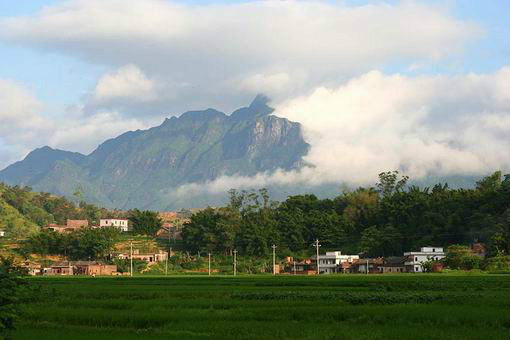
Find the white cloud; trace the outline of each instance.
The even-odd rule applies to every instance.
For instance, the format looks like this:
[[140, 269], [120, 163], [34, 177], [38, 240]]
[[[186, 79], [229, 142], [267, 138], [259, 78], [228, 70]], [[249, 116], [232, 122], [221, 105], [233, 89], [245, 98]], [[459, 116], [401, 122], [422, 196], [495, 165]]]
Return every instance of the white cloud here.
[[5, 79], [0, 79], [0, 168], [6, 166], [22, 157], [35, 148], [45, 145], [85, 153], [91, 152], [100, 143], [106, 139], [114, 137], [126, 131], [141, 128], [145, 128], [156, 122], [144, 122], [134, 118], [126, 118], [115, 112], [97, 112], [92, 115], [85, 114], [80, 106], [65, 113], [65, 117], [59, 117], [50, 120], [43, 115], [44, 106], [31, 92], [18, 83]]
[[48, 132], [51, 124], [42, 117], [39, 114], [43, 107], [42, 103], [29, 91], [19, 84], [7, 79], [0, 79], [0, 155], [0, 167], [4, 166], [11, 162], [17, 160], [18, 154], [25, 154], [42, 141], [41, 131], [43, 135]]
[[373, 183], [379, 171], [401, 169], [416, 179], [429, 174], [480, 174], [500, 168], [509, 169], [509, 117], [510, 70], [505, 68], [493, 74], [450, 76], [418, 76], [386, 75], [374, 70], [397, 64], [415, 73], [431, 63], [461, 55], [465, 44], [484, 33], [477, 25], [456, 19], [444, 8], [406, 1], [396, 5], [380, 4], [353, 7], [317, 1], [258, 1], [233, 4], [193, 5], [161, 0], [70, 0], [51, 5], [32, 15], [0, 19], [0, 40], [74, 56], [95, 64], [108, 65], [112, 70], [100, 78], [83, 105], [56, 124], [41, 116], [42, 105], [29, 93], [9, 83], [4, 91], [0, 81], [0, 131], [5, 142], [26, 149], [40, 141], [59, 147], [88, 152], [99, 142], [130, 129], [142, 128], [154, 124], [145, 117], [207, 107], [230, 110], [246, 104], [255, 93], [267, 93], [278, 103], [276, 114], [302, 123], [306, 139], [313, 146], [305, 160], [316, 167], [288, 173], [260, 174], [252, 178], [240, 176], [223, 177], [205, 184], [190, 184], [176, 191], [177, 196], [189, 192], [222, 192], [231, 187], [244, 187], [296, 183], [318, 184], [330, 181], [358, 184]]
[[98, 102], [121, 99], [122, 100], [146, 101], [155, 99], [157, 95], [155, 92], [155, 84], [153, 80], [147, 78], [145, 75], [136, 65], [129, 64], [121, 67], [117, 70], [106, 74], [99, 78], [99, 79], [94, 90], [94, 100]]
[[288, 73], [282, 72], [271, 74], [262, 74], [258, 73], [243, 79], [240, 82], [240, 87], [247, 90], [251, 92], [263, 91], [267, 93], [278, 94], [283, 90], [287, 90], [291, 85], [291, 78]]
[[280, 97], [349, 78], [390, 63], [425, 64], [447, 58], [461, 52], [465, 43], [479, 36], [483, 32], [476, 25], [458, 20], [441, 7], [407, 1], [396, 5], [381, 4], [354, 6], [315, 1], [258, 1], [228, 4], [191, 5], [180, 2], [157, 0], [126, 1], [122, 0], [70, 0], [51, 5], [32, 15], [0, 19], [0, 39], [17, 44], [62, 52], [92, 62], [117, 68], [134, 63], [141, 72], [119, 72], [103, 80], [108, 83], [104, 95], [132, 93], [134, 88], [130, 79], [142, 79], [143, 94], [148, 95], [149, 80], [156, 78], [167, 84], [177, 92], [156, 109], [177, 112], [188, 109], [191, 101], [198, 107], [211, 106], [226, 110], [234, 109], [246, 103], [253, 95], [261, 92]]
[[385, 75], [377, 71], [370, 72], [334, 88], [318, 88], [306, 95], [278, 104], [274, 114], [302, 123], [305, 138], [311, 145], [311, 150], [304, 160], [314, 166], [291, 172], [262, 173], [253, 177], [235, 176], [223, 176], [210, 182], [184, 185], [171, 194], [177, 199], [191, 195], [214, 194], [225, 192], [231, 188], [246, 188], [293, 184], [318, 185], [326, 183], [346, 183], [352, 185], [370, 185], [376, 182], [378, 172], [398, 169], [415, 180], [430, 175], [484, 175], [499, 169], [510, 171], [510, 67], [505, 67], [492, 74], [453, 76], [429, 76], [409, 77], [398, 75]]
[[31, 93], [19, 84], [10, 80], [4, 79], [0, 79], [0, 131], [4, 137], [13, 132], [14, 129], [24, 129], [36, 126], [46, 125], [37, 114], [43, 107], [42, 103]]
[[430, 76], [408, 77], [397, 75], [388, 76], [375, 71], [354, 79], [342, 86], [332, 89], [318, 88], [309, 95], [290, 100], [279, 107], [276, 114], [302, 123], [306, 138], [312, 147], [305, 160], [315, 165], [322, 178], [352, 182], [373, 180], [378, 172], [385, 170], [400, 169], [415, 178], [420, 178], [430, 174], [441, 175], [464, 174], [482, 174], [499, 169], [510, 169], [510, 134], [504, 133], [510, 113], [510, 68], [506, 67], [492, 74], [457, 76]]
[[79, 109], [68, 115], [68, 121], [60, 126], [56, 127], [48, 137], [48, 145], [69, 150], [78, 151], [86, 154], [90, 152], [107, 139], [116, 137], [121, 134], [129, 131], [148, 128], [153, 122], [150, 123], [133, 118], [125, 118], [117, 112], [110, 112], [106, 111], [98, 112], [93, 115], [86, 115]]

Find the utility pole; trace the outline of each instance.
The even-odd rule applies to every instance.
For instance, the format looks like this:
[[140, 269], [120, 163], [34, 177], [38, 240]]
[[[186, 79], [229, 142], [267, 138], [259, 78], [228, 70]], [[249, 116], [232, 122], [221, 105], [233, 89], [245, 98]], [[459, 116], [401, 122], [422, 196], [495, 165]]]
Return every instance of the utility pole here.
[[236, 268], [237, 270], [236, 265], [237, 265], [236, 262], [236, 258], [237, 250], [234, 250], [233, 252], [234, 256], [233, 267], [233, 275], [236, 276]]
[[165, 275], [168, 275], [168, 265], [169, 257], [169, 253], [167, 253], [167, 256], [165, 266]]
[[318, 239], [316, 239], [316, 243], [315, 241], [314, 245], [316, 248], [316, 255], [317, 269], [317, 273], [319, 276], [320, 272], [319, 255], [319, 247], [321, 246]]
[[275, 253], [276, 245], [273, 244], [272, 246], [273, 252], [273, 275], [276, 275], [276, 268]]
[[171, 256], [171, 249], [173, 249], [169, 246], [171, 245], [170, 240], [171, 233], [170, 226], [167, 230], [168, 236], [168, 243], [169, 251], [167, 255], [167, 257], [165, 269], [165, 275], [168, 275], [168, 263], [169, 259]]
[[133, 257], [132, 259], [133, 253], [133, 245], [131, 240], [130, 243], [130, 275], [132, 278], [133, 274]]
[[208, 253], [208, 275], [211, 276], [211, 253]]
[[366, 263], [366, 274], [369, 274], [369, 261], [367, 258]]

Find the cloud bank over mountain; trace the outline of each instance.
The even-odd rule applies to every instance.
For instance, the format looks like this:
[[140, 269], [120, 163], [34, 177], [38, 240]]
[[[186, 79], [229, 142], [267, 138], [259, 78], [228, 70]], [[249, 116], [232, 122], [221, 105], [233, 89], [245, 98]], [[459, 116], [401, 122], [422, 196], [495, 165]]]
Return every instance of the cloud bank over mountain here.
[[262, 173], [252, 177], [240, 176], [223, 176], [205, 184], [187, 184], [172, 193], [175, 198], [207, 193], [218, 194], [232, 188], [245, 188], [295, 184], [308, 185], [321, 185], [327, 183], [344, 183], [351, 186], [373, 184], [381, 171], [397, 169], [415, 179], [422, 179], [427, 176], [480, 176], [498, 169], [510, 170], [510, 67], [505, 67], [493, 74], [456, 76], [431, 76], [409, 77], [398, 75], [386, 75], [374, 70], [335, 88], [318, 87], [308, 95], [295, 98], [277, 105], [275, 115], [302, 123], [305, 139], [311, 146], [310, 152], [304, 157], [304, 161], [312, 166], [289, 172]]
[[157, 125], [165, 118], [190, 110], [212, 107], [228, 112], [248, 102], [259, 92], [268, 95], [277, 115], [302, 124], [305, 139], [312, 147], [303, 160], [309, 165], [300, 170], [260, 173], [254, 176], [222, 176], [206, 183], [190, 183], [168, 190], [173, 197], [224, 192], [230, 188], [273, 185], [343, 183], [353, 185], [373, 183], [379, 171], [399, 169], [413, 177], [484, 174], [497, 169], [510, 169], [510, 74], [508, 65], [490, 73], [451, 72], [446, 74], [419, 74], [423, 66], [461, 63], [467, 46], [485, 36], [487, 30], [477, 23], [459, 19], [448, 7], [423, 2], [405, 1], [395, 4], [377, 3], [357, 6], [318, 1], [259, 1], [199, 5], [176, 1], [148, 0], [133, 1], [71, 0], [49, 5], [35, 13], [0, 19], [0, 41], [15, 46], [64, 55], [107, 69], [80, 99], [59, 113], [48, 113], [49, 107], [24, 85], [8, 79], [0, 80], [0, 167], [9, 164], [34, 148], [44, 145], [88, 153], [104, 140], [127, 131]]

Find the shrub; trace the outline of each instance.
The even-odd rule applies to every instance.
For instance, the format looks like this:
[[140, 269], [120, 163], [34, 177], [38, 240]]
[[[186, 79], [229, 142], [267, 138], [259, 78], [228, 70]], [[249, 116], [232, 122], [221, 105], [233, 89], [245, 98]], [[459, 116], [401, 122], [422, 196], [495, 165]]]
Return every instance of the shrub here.
[[14, 266], [12, 260], [2, 257], [0, 259], [0, 339], [3, 339], [7, 330], [14, 329], [15, 323], [19, 316], [21, 304], [27, 299], [26, 293], [27, 291], [28, 281], [24, 280], [22, 276], [27, 274], [23, 270]]
[[510, 269], [510, 256], [498, 256], [487, 259], [486, 264], [486, 270], [491, 271], [509, 271]]
[[444, 260], [444, 262], [449, 268], [454, 269], [470, 270], [475, 269], [479, 269], [481, 262], [481, 258], [473, 253], [469, 247], [461, 245], [453, 245], [448, 248], [448, 252]]

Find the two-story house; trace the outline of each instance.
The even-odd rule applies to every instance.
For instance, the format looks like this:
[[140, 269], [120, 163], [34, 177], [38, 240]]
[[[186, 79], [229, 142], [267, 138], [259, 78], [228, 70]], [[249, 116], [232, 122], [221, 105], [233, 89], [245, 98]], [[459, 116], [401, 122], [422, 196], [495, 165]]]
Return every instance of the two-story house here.
[[128, 230], [128, 226], [129, 222], [128, 219], [115, 219], [111, 218], [113, 219], [100, 219], [100, 225], [99, 225], [101, 228], [106, 227], [115, 227], [119, 229], [123, 232], [127, 232]]
[[407, 272], [424, 272], [423, 263], [430, 261], [438, 261], [444, 258], [445, 254], [442, 247], [422, 247], [419, 252], [405, 252], [403, 257], [406, 257], [405, 266]]
[[[332, 252], [328, 252], [324, 255], [319, 255], [319, 270], [321, 274], [339, 273], [344, 271], [344, 266], [341, 265], [344, 263], [351, 263], [356, 260], [359, 259], [359, 255], [342, 255], [340, 251], [334, 251]], [[311, 259], [317, 260], [316, 256]]]

